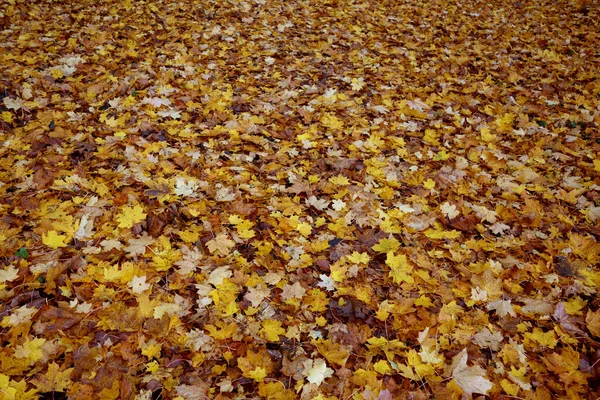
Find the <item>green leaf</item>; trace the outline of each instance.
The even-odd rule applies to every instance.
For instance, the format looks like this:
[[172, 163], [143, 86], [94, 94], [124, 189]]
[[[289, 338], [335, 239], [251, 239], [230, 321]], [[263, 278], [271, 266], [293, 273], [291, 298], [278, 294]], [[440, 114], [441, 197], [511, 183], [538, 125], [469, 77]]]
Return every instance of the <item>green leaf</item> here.
[[21, 247], [15, 254], [15, 256], [25, 259], [27, 259], [29, 255], [27, 251], [24, 247]]

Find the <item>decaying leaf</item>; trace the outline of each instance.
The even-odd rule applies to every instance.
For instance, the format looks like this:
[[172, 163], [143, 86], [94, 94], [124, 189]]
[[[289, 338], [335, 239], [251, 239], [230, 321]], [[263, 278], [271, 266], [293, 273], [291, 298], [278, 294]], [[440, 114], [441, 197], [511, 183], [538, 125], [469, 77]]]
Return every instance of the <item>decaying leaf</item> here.
[[597, 298], [600, 285], [600, 78], [598, 74], [599, 0], [513, 1], [336, 1], [264, 0], [242, 1], [0, 1], [0, 340], [0, 398], [137, 399], [351, 399], [600, 398], [600, 303]]

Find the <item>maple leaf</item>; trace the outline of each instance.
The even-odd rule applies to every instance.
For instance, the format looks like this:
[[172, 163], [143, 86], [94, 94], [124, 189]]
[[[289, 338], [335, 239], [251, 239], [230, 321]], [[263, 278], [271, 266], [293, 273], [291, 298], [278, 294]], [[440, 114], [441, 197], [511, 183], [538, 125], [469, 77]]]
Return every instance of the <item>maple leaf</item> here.
[[235, 192], [231, 188], [227, 187], [222, 187], [217, 190], [215, 195], [215, 199], [220, 202], [230, 202], [234, 200], [237, 196]]
[[546, 332], [545, 333], [542, 329], [535, 327], [532, 332], [525, 332], [524, 337], [525, 340], [524, 343], [531, 343], [533, 342], [539, 344], [540, 346], [547, 347], [553, 349], [558, 344], [558, 340], [556, 338], [555, 332], [551, 330]]
[[171, 101], [167, 98], [151, 97], [146, 97], [139, 103], [144, 104], [149, 104], [153, 106], [154, 107], [159, 108], [164, 105], [164, 106], [168, 106], [167, 107], [171, 105]]
[[132, 207], [124, 207], [120, 215], [116, 218], [119, 223], [118, 228], [131, 228], [135, 224], [144, 221], [147, 215], [144, 211], [144, 208], [139, 204]]
[[387, 360], [379, 360], [379, 361], [373, 364], [373, 369], [380, 374], [385, 375], [383, 374], [388, 374], [393, 372], [392, 368]]
[[66, 240], [68, 239], [66, 235], [59, 235], [56, 231], [52, 230], [47, 232], [47, 234], [42, 234], [42, 242], [46, 245], [54, 249], [56, 249], [67, 246]]
[[69, 303], [69, 304], [71, 308], [75, 308], [76, 313], [88, 314], [90, 312], [93, 305], [90, 303], [85, 302], [81, 303], [80, 304], [78, 299], [74, 299], [74, 300]]
[[24, 343], [16, 347], [15, 352], [15, 357], [19, 359], [27, 359], [31, 365], [43, 358], [43, 353], [41, 349], [42, 345], [46, 342], [46, 338], [35, 338], [31, 340], [28, 340]]
[[402, 254], [396, 256], [393, 252], [387, 252], [386, 263], [390, 268], [389, 276], [393, 279], [394, 283], [399, 284], [403, 282], [414, 283], [414, 279], [409, 273], [411, 269], [409, 265], [407, 260], [406, 255]]
[[309, 236], [312, 232], [312, 228], [310, 224], [306, 223], [300, 223], [296, 226], [296, 230], [302, 234], [305, 237]]
[[136, 256], [138, 255], [142, 255], [146, 252], [147, 248], [155, 242], [155, 239], [150, 236], [144, 235], [138, 238], [133, 238], [128, 241], [129, 245], [125, 249], [130, 257]]
[[80, 220], [79, 227], [73, 236], [77, 239], [80, 240], [90, 237], [92, 234], [94, 221], [93, 218], [91, 220], [89, 214], [84, 214]]
[[336, 211], [340, 211], [346, 207], [346, 203], [344, 201], [337, 199], [333, 201], [331, 207]]
[[223, 233], [219, 233], [214, 239], [209, 240], [206, 244], [207, 247], [211, 253], [217, 253], [218, 255], [225, 256], [229, 255], [231, 249], [235, 246], [235, 242], [233, 240], [229, 239], [227, 235]]
[[174, 193], [179, 196], [195, 196], [196, 192], [199, 187], [198, 182], [192, 179], [187, 179], [183, 177], [177, 177], [175, 180], [175, 186]]
[[222, 266], [216, 268], [210, 273], [207, 281], [211, 284], [217, 286], [222, 284], [225, 279], [231, 278], [233, 274], [228, 266]]
[[286, 301], [292, 299], [297, 298], [301, 298], [305, 295], [306, 291], [302, 286], [299, 281], [298, 281], [291, 285], [287, 284], [283, 286], [283, 291], [281, 295], [282, 299]]
[[114, 239], [110, 240], [106, 239], [102, 241], [101, 240], [100, 245], [103, 247], [104, 251], [109, 251], [113, 249], [115, 249], [120, 250], [122, 247], [122, 243], [119, 241]]
[[598, 310], [594, 312], [590, 311], [587, 312], [585, 322], [586, 320], [587, 328], [591, 334], [599, 338], [600, 338], [600, 310]]
[[270, 295], [270, 290], [262, 285], [259, 284], [255, 287], [249, 289], [244, 298], [251, 303], [253, 307], [257, 308], [261, 304], [264, 299]]
[[247, 377], [251, 378], [257, 382], [262, 382], [267, 375], [267, 372], [265, 368], [260, 367], [256, 367], [255, 369], [247, 373]]
[[70, 377], [75, 368], [70, 368], [60, 371], [60, 366], [56, 363], [53, 362], [49, 364], [46, 374], [38, 374], [32, 379], [32, 383], [36, 386], [39, 392], [62, 392], [66, 389], [71, 386], [72, 382]]
[[517, 315], [512, 305], [510, 300], [496, 300], [488, 303], [487, 307], [489, 311], [494, 310], [498, 316], [502, 318], [509, 314], [513, 319]]
[[378, 243], [372, 247], [373, 250], [382, 253], [387, 253], [396, 251], [400, 246], [400, 242], [396, 239], [393, 237], [388, 238], [390, 239], [380, 239]]
[[286, 389], [284, 385], [278, 381], [276, 382], [270, 382], [259, 385], [259, 390], [258, 394], [263, 397], [267, 399], [278, 400], [292, 400], [296, 399], [296, 395], [292, 390]]
[[496, 235], [503, 235], [505, 231], [512, 229], [509, 226], [505, 224], [497, 222], [490, 226], [490, 230]]
[[321, 287], [328, 291], [334, 291], [335, 289], [335, 280], [328, 276], [323, 274], [319, 274], [320, 282], [316, 286]]
[[342, 129], [344, 125], [342, 121], [335, 116], [333, 115], [329, 115], [325, 114], [321, 119], [321, 122], [324, 126], [333, 130], [338, 130]]
[[4, 269], [0, 269], [0, 283], [12, 282], [18, 278], [19, 269], [17, 269], [14, 265], [10, 265], [8, 268]]
[[148, 289], [152, 286], [148, 283], [146, 283], [146, 276], [134, 276], [128, 284], [134, 294], [141, 294]]
[[310, 359], [303, 362], [303, 373], [307, 378], [308, 381], [316, 385], [321, 385], [324, 380], [332, 376], [334, 371], [328, 367], [324, 359], [318, 359], [314, 360]]
[[473, 341], [480, 347], [485, 348], [489, 348], [494, 351], [500, 350], [500, 344], [504, 338], [500, 332], [496, 332], [492, 333], [487, 327], [473, 336]]
[[39, 308], [32, 307], [28, 307], [25, 305], [15, 309], [13, 309], [13, 313], [9, 316], [4, 316], [0, 326], [6, 327], [9, 326], [16, 326], [21, 323], [27, 322], [31, 320], [34, 314], [36, 314]]
[[478, 366], [473, 366], [469, 367], [467, 364], [468, 357], [466, 348], [454, 357], [453, 356], [453, 361], [449, 369], [452, 377], [457, 384], [465, 393], [470, 394], [476, 393], [485, 394], [493, 387], [493, 383], [486, 378], [485, 370]]
[[278, 341], [280, 335], [284, 335], [286, 331], [282, 326], [281, 321], [267, 319], [262, 322], [262, 327], [259, 332], [264, 336], [266, 340], [273, 342]]
[[433, 189], [435, 186], [435, 181], [429, 178], [425, 182], [424, 180], [423, 186], [427, 189]]
[[440, 209], [443, 215], [450, 220], [451, 220], [457, 217], [460, 213], [457, 209], [456, 205], [445, 202], [440, 207]]
[[203, 255], [198, 248], [194, 248], [191, 250], [186, 246], [184, 245], [180, 248], [184, 256], [182, 260], [179, 260], [173, 264], [180, 268], [176, 271], [182, 275], [187, 275], [193, 272], [198, 268], [200, 261], [203, 257]]
[[157, 343], [153, 344], [150, 344], [141, 351], [142, 355], [145, 355], [150, 360], [154, 358], [159, 358], [161, 353], [161, 345]]
[[[597, 63], [581, 61], [597, 53], [598, 9], [588, 0], [497, 8], [463, 1], [457, 14], [422, 2], [336, 2], [333, 8], [319, 2], [279, 1], [229, 2], [226, 7], [214, 7], [214, 2], [124, 2], [99, 2], [74, 10], [11, 0], [0, 12], [3, 78], [0, 90], [0, 257], [0, 321], [4, 348], [0, 363], [0, 397], [19, 399], [56, 396], [76, 399], [133, 397], [148, 400], [154, 395], [189, 400], [257, 396], [270, 400], [356, 398], [364, 399], [477, 397], [570, 398], [596, 397], [598, 365], [593, 340], [600, 338], [600, 317], [594, 291], [600, 286], [599, 189]], [[470, 344], [470, 354], [496, 353], [493, 362], [484, 357], [489, 377], [467, 357], [440, 376], [443, 356], [457, 343]], [[36, 381], [53, 371], [59, 374], [72, 368], [73, 381], [48, 392], [36, 393]], [[459, 46], [466, 31], [496, 28], [499, 18], [512, 22], [510, 35], [471, 35], [467, 52]], [[408, 15], [444, 22], [444, 35], [438, 26]], [[323, 15], [335, 22], [323, 35]], [[197, 23], [198, 8], [205, 12], [204, 24]]]
[[356, 251], [353, 252], [353, 253], [347, 256], [347, 259], [351, 262], [357, 264], [368, 264], [371, 258], [370, 257], [366, 252], [364, 253], [360, 253]]
[[4, 97], [3, 102], [6, 107], [6, 109], [11, 109], [17, 111], [22, 108], [24, 108], [24, 102], [20, 99], [19, 98], [13, 99], [9, 97]]
[[329, 206], [329, 201], [325, 199], [319, 199], [313, 195], [305, 199], [305, 203], [309, 206], [315, 207], [317, 210], [322, 211]]
[[347, 177], [346, 177], [342, 175], [337, 175], [339, 176], [336, 176], [329, 178], [329, 182], [333, 184], [338, 185], [345, 186], [350, 184], [350, 182]]
[[351, 83], [351, 87], [353, 91], [360, 91], [365, 85], [364, 79], [361, 77], [357, 78], [352, 78]]

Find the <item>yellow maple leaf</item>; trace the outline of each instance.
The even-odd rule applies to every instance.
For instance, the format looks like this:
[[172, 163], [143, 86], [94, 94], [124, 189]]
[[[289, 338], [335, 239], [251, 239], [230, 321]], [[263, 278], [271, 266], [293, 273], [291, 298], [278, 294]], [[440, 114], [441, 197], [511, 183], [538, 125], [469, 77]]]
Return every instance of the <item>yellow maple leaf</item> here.
[[223, 323], [218, 323], [219, 327], [212, 325], [205, 325], [205, 329], [209, 332], [209, 336], [210, 336], [217, 340], [225, 340], [231, 338], [238, 330], [238, 326], [234, 321], [229, 324]]
[[345, 186], [350, 184], [350, 181], [345, 176], [341, 175], [337, 175], [328, 179], [329, 182], [333, 184], [342, 185], [340, 186]]
[[375, 319], [376, 318], [381, 321], [385, 321], [390, 315], [394, 309], [394, 304], [388, 301], [389, 300], [385, 300], [379, 304], [379, 306], [378, 310], [375, 315]]
[[267, 375], [266, 369], [261, 367], [256, 367], [255, 369], [247, 373], [246, 376], [256, 381], [257, 382], [262, 382]]
[[[497, 136], [491, 133], [491, 132], [490, 128], [486, 127], [482, 127], [480, 131], [480, 135], [483, 142], [489, 143], [493, 142], [497, 140]], [[495, 121], [498, 122], [498, 121], [499, 120]]]
[[325, 293], [318, 289], [312, 289], [308, 291], [303, 299], [303, 304], [307, 305], [309, 311], [314, 312], [324, 312], [327, 308], [328, 303], [329, 305], [329, 299]]
[[144, 221], [147, 215], [144, 211], [143, 207], [139, 204], [132, 207], [124, 207], [120, 215], [116, 218], [119, 223], [118, 228], [131, 228], [135, 224]]
[[0, 115], [1, 118], [4, 122], [11, 123], [13, 122], [13, 115], [11, 112], [7, 111], [3, 111]]
[[494, 122], [498, 128], [500, 130], [506, 132], [511, 130], [512, 128], [513, 123], [515, 119], [516, 115], [511, 113], [506, 113], [501, 117], [497, 118]]
[[59, 235], [55, 230], [47, 231], [47, 234], [42, 235], [42, 243], [54, 249], [68, 246], [65, 242], [68, 239], [66, 235]]
[[373, 365], [373, 369], [379, 373], [380, 374], [385, 375], [383, 374], [388, 374], [393, 372], [393, 370], [387, 360], [380, 360], [374, 364]]
[[184, 231], [178, 231], [177, 233], [182, 240], [187, 243], [194, 243], [198, 241], [200, 237], [200, 232], [192, 229]]
[[271, 400], [293, 400], [297, 398], [295, 394], [292, 390], [286, 389], [284, 385], [278, 381], [273, 382], [263, 383], [259, 383], [259, 389], [258, 394], [264, 398]]
[[387, 253], [386, 263], [390, 268], [389, 276], [393, 279], [394, 283], [399, 284], [404, 281], [410, 284], [414, 283], [414, 279], [409, 273], [410, 267], [406, 257], [403, 253], [397, 256], [392, 252]]
[[64, 75], [63, 70], [57, 67], [50, 70], [51, 74], [54, 79], [59, 79], [64, 77]]
[[431, 239], [453, 239], [457, 238], [461, 236], [461, 232], [456, 230], [444, 231], [442, 225], [436, 224], [435, 228], [430, 228], [425, 231], [425, 236]]
[[512, 396], [516, 396], [518, 394], [519, 386], [516, 384], [512, 383], [507, 379], [503, 379], [500, 383], [501, 386], [506, 393]]
[[423, 379], [414, 372], [413, 368], [407, 365], [403, 364], [397, 364], [397, 366], [399, 370], [401, 375], [408, 379], [417, 381]]
[[360, 253], [356, 251], [355, 250], [352, 254], [347, 256], [346, 258], [351, 262], [357, 264], [368, 264], [371, 258], [370, 257], [366, 252]]
[[151, 344], [144, 348], [141, 353], [146, 356], [147, 356], [150, 361], [153, 358], [158, 358], [160, 357], [161, 349], [161, 344], [159, 343], [157, 344]]
[[6, 398], [11, 399], [18, 399], [22, 400], [29, 399], [36, 399], [39, 397], [36, 395], [37, 391], [33, 389], [28, 391], [26, 390], [27, 386], [27, 383], [25, 379], [19, 381], [11, 380], [9, 376], [0, 373], [0, 392], [5, 396], [2, 399]]
[[331, 129], [336, 130], [342, 129], [344, 125], [342, 121], [335, 116], [327, 114], [321, 118], [321, 123], [326, 127]]
[[296, 230], [302, 234], [305, 237], [309, 236], [312, 232], [312, 228], [310, 224], [306, 223], [300, 223], [296, 226]]
[[442, 148], [433, 158], [434, 161], [444, 161], [449, 159], [450, 155], [450, 154], [447, 153], [446, 149]]
[[579, 296], [567, 302], [563, 302], [564, 306], [566, 312], [571, 315], [582, 315], [582, 311], [581, 310], [586, 306], [588, 302], [580, 297]]
[[273, 342], [278, 341], [280, 335], [284, 335], [286, 331], [282, 326], [281, 321], [268, 319], [263, 321], [262, 327], [259, 331], [266, 340]]
[[330, 266], [330, 277], [336, 282], [342, 282], [346, 277], [346, 273], [348, 269], [348, 267], [339, 263], [336, 263]]
[[120, 280], [124, 273], [120, 270], [118, 265], [109, 265], [104, 267], [103, 273], [103, 277], [106, 282], [114, 282]]
[[534, 328], [533, 332], [526, 332], [524, 335], [525, 340], [524, 343], [531, 343], [532, 341], [537, 343], [541, 346], [548, 347], [552, 349], [558, 344], [558, 340], [556, 339], [554, 331], [543, 332], [540, 328]]
[[41, 349], [42, 345], [47, 341], [43, 338], [36, 338], [32, 340], [28, 340], [24, 343], [22, 345], [16, 346], [15, 353], [15, 357], [19, 359], [25, 358], [29, 360], [30, 364], [32, 365], [39, 360], [43, 358], [43, 353]]
[[435, 186], [435, 181], [430, 178], [429, 178], [425, 181], [424, 181], [423, 185], [425, 188], [430, 190], [434, 188]]
[[64, 392], [65, 389], [71, 386], [72, 382], [70, 378], [72, 371], [73, 373], [74, 368], [68, 368], [63, 371], [60, 371], [60, 367], [57, 363], [52, 362], [48, 366], [47, 374], [38, 374], [32, 379], [32, 383], [37, 387], [38, 391], [43, 393], [48, 392]]
[[400, 246], [400, 242], [396, 239], [394, 237], [390, 237], [392, 238], [386, 239], [387, 238], [380, 239], [378, 243], [372, 247], [373, 250], [378, 252], [381, 253], [387, 253], [396, 251]]
[[334, 342], [329, 339], [320, 339], [318, 340], [313, 340], [311, 344], [315, 345], [319, 353], [324, 356], [329, 363], [336, 364], [341, 366], [345, 365], [347, 360], [350, 355], [350, 348], [342, 345], [338, 343]]

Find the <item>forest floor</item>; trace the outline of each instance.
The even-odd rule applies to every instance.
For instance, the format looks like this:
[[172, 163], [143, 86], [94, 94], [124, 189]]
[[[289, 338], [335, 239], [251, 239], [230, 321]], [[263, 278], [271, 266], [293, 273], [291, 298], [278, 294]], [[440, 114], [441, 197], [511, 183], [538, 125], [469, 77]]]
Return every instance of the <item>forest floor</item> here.
[[600, 6], [598, 1], [355, 0], [141, 1], [85, 1], [69, 2], [0, 0], [0, 399], [355, 399], [600, 399]]

